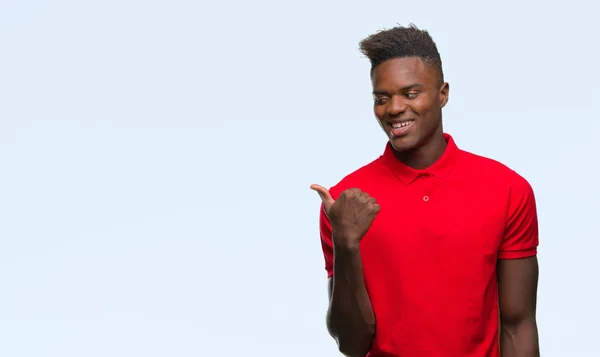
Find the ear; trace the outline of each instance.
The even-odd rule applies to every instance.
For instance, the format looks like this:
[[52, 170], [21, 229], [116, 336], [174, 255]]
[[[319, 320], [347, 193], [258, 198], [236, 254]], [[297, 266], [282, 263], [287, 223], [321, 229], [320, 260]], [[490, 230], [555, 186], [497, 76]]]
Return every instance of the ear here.
[[439, 96], [440, 100], [440, 108], [442, 108], [447, 104], [449, 97], [449, 83], [447, 82], [445, 82], [440, 88]]

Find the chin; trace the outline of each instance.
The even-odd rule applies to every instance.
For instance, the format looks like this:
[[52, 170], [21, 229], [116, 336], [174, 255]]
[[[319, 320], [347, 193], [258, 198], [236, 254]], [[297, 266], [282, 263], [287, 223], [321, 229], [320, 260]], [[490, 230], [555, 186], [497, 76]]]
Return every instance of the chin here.
[[390, 138], [390, 143], [393, 148], [398, 152], [404, 152], [413, 150], [417, 148], [419, 143], [418, 137], [413, 135], [408, 135], [406, 136]]

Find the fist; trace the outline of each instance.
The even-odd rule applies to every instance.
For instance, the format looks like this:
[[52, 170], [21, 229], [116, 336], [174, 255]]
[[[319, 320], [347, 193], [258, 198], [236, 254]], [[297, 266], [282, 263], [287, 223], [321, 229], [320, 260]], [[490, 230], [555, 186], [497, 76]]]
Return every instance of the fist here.
[[368, 231], [380, 209], [379, 205], [374, 198], [358, 188], [354, 188], [343, 191], [340, 195], [337, 200], [334, 200], [327, 189], [319, 185], [312, 185], [310, 188], [318, 192], [323, 202], [325, 211], [331, 223], [334, 244], [350, 247], [358, 246], [360, 241]]

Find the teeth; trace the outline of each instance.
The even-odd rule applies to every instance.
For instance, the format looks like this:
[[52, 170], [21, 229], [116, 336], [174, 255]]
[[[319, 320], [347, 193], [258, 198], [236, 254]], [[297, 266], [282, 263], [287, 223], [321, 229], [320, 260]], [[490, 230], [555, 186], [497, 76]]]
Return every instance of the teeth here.
[[406, 121], [398, 123], [393, 123], [392, 126], [395, 130], [396, 129], [408, 126], [409, 125], [412, 123], [412, 120], [408, 120], [410, 121]]

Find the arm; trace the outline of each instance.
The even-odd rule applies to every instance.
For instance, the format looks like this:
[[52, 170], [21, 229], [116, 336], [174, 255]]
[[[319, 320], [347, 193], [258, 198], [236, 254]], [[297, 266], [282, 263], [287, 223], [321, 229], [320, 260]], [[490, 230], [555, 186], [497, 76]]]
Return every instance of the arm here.
[[370, 350], [375, 332], [375, 319], [371, 304], [364, 283], [359, 247], [349, 248], [334, 247], [334, 269], [333, 276], [328, 280], [330, 302], [327, 314], [327, 327], [332, 337], [336, 339], [340, 352], [349, 357], [364, 357]]
[[500, 348], [502, 357], [540, 357], [536, 317], [536, 309], [538, 274], [537, 248], [539, 243], [538, 238], [538, 224], [535, 199], [532, 188], [524, 178], [516, 175], [511, 184], [504, 239], [498, 257], [497, 270], [501, 331], [500, 336]]
[[327, 315], [327, 328], [337, 342], [340, 352], [349, 357], [365, 357], [368, 353], [372, 346], [375, 333], [375, 317], [365, 285], [360, 252], [360, 241], [367, 233], [380, 208], [375, 199], [358, 188], [345, 189], [335, 200], [327, 189], [319, 185], [311, 185], [311, 188], [318, 192], [322, 200], [320, 215], [320, 233], [322, 246], [329, 279], [329, 305]]
[[[327, 328], [331, 336], [336, 340], [340, 352], [349, 357], [365, 357], [372, 345], [375, 332], [375, 319], [371, 304], [365, 287], [359, 243], [351, 244], [334, 244], [333, 235], [338, 233], [332, 231], [332, 225], [325, 211], [325, 204], [323, 204], [320, 211], [319, 226], [322, 247], [325, 260], [325, 266], [328, 276], [328, 291], [329, 303], [326, 322]], [[344, 236], [336, 236], [336, 242], [347, 242]]]
[[500, 260], [498, 264], [498, 281], [501, 327], [500, 341], [501, 357], [540, 357], [536, 316], [536, 302], [538, 275], [538, 259], [534, 256], [529, 258]]

